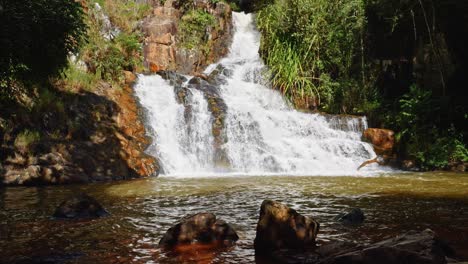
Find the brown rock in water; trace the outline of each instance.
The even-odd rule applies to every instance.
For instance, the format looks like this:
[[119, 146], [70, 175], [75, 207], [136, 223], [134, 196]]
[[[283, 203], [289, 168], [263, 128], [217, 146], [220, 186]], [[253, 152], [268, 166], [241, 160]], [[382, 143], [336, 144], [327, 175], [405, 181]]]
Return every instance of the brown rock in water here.
[[364, 139], [372, 144], [376, 153], [379, 155], [391, 155], [393, 151], [394, 143], [395, 145], [394, 135], [394, 131], [386, 129], [373, 128], [369, 128], [364, 131], [363, 136]]
[[104, 216], [108, 215], [108, 212], [92, 197], [85, 194], [79, 194], [81, 195], [74, 196], [67, 199], [60, 204], [54, 212], [53, 217], [60, 218], [71, 218], [75, 219], [80, 218], [95, 218]]
[[312, 218], [301, 215], [294, 210], [281, 203], [269, 200], [264, 200], [261, 207], [259, 220], [257, 226], [257, 231], [254, 245], [256, 252], [267, 253], [277, 250], [286, 249], [302, 249], [315, 246], [315, 240], [319, 230], [319, 223]]
[[229, 224], [222, 220], [217, 220], [215, 215], [211, 213], [199, 213], [194, 215], [185, 217], [177, 224], [169, 229], [160, 241], [158, 245], [165, 247], [169, 247], [171, 248], [180, 245], [197, 243], [206, 244], [211, 244], [228, 245], [238, 240], [238, 236], [234, 229]]

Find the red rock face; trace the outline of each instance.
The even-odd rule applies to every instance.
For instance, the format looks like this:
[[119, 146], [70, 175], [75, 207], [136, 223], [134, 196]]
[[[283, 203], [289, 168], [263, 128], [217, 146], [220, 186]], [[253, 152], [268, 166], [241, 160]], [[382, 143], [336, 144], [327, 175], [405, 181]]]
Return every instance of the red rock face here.
[[376, 153], [379, 155], [390, 155], [392, 154], [395, 142], [394, 137], [394, 131], [387, 129], [369, 128], [364, 131], [363, 136], [364, 139], [372, 144]]

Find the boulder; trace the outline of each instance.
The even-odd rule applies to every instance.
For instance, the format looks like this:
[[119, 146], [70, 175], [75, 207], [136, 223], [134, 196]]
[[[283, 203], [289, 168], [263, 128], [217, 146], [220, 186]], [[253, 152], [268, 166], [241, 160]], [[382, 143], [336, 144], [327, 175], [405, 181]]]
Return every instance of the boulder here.
[[450, 254], [450, 249], [443, 243], [436, 238], [434, 232], [430, 230], [426, 230], [420, 233], [412, 232], [376, 243], [368, 247], [336, 254], [332, 252], [326, 252], [332, 255], [324, 258], [318, 263], [325, 264], [336, 264], [340, 263], [355, 264], [369, 264], [373, 263], [390, 264], [408, 263], [417, 264], [438, 264], [446, 263], [446, 256]]
[[364, 131], [363, 136], [364, 139], [372, 144], [376, 153], [379, 155], [392, 155], [393, 149], [395, 142], [394, 135], [394, 131], [386, 129], [373, 128], [369, 128]]
[[337, 218], [338, 221], [345, 225], [358, 225], [363, 223], [365, 219], [365, 216], [361, 209], [357, 208], [353, 208], [348, 212], [344, 214], [339, 215]]
[[169, 229], [160, 241], [159, 246], [171, 248], [181, 245], [192, 244], [208, 244], [229, 245], [237, 241], [239, 237], [231, 225], [222, 220], [218, 220], [214, 214], [210, 213], [200, 213], [185, 217], [178, 223]]
[[254, 246], [257, 253], [271, 253], [272, 251], [284, 249], [303, 249], [315, 246], [315, 240], [319, 230], [319, 223], [313, 219], [300, 214], [285, 205], [275, 201], [265, 200], [261, 205], [259, 221], [258, 222]]
[[53, 217], [58, 218], [67, 218], [71, 219], [86, 218], [95, 218], [105, 216], [109, 214], [94, 198], [88, 195], [83, 193], [75, 196], [70, 197], [61, 203], [54, 212]]

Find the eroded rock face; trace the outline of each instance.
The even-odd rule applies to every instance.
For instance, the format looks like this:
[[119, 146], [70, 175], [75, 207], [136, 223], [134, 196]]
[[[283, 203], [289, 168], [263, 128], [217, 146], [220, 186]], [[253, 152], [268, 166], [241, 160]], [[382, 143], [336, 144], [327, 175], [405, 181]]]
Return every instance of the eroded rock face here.
[[222, 220], [218, 220], [214, 214], [210, 213], [200, 213], [191, 216], [187, 216], [174, 226], [170, 228], [159, 242], [160, 246], [171, 248], [180, 245], [197, 243], [206, 244], [214, 244], [229, 245], [240, 239], [233, 228], [229, 224]]
[[315, 240], [319, 230], [319, 223], [310, 217], [303, 216], [285, 205], [275, 201], [265, 200], [261, 206], [260, 213], [254, 245], [256, 252], [262, 254], [270, 254], [272, 251], [286, 249], [305, 249], [315, 246]]
[[[130, 86], [135, 77], [129, 71], [125, 75], [128, 85], [122, 89], [115, 89], [108, 84], [102, 82], [91, 92], [77, 92], [71, 96], [67, 93], [60, 94], [64, 107], [61, 112], [50, 110], [50, 114], [41, 115], [39, 120], [17, 121], [17, 124], [31, 123], [36, 126], [30, 129], [42, 132], [42, 138], [25, 149], [19, 149], [14, 145], [15, 135], [8, 134], [0, 147], [0, 161], [4, 170], [0, 175], [0, 184], [13, 185], [59, 184], [70, 183], [85, 183], [89, 182], [119, 180], [157, 175], [159, 171], [159, 165], [156, 159], [144, 153], [144, 149], [150, 142], [145, 133], [145, 129], [141, 120], [139, 110]], [[46, 137], [53, 134], [57, 134], [56, 138]]]
[[[192, 1], [190, 8], [186, 8], [181, 1], [173, 0], [166, 0], [163, 5], [159, 5], [158, 1], [154, 7], [153, 14], [145, 19], [142, 24], [142, 29], [145, 34], [144, 52], [145, 58], [145, 63], [150, 71], [155, 72], [163, 70], [176, 70], [181, 73], [186, 74], [191, 74], [202, 71], [205, 67], [227, 54], [232, 35], [232, 24], [231, 9], [229, 5], [223, 2], [214, 3], [213, 1], [203, 0]], [[206, 29], [206, 36], [208, 52], [203, 52], [200, 50], [183, 48], [178, 42], [179, 22], [185, 11], [191, 8], [203, 10], [213, 15], [216, 21], [216, 25]]]
[[53, 217], [58, 218], [67, 218], [71, 219], [86, 218], [95, 218], [105, 216], [109, 214], [94, 198], [83, 193], [78, 195], [71, 197], [61, 203], [54, 212]]
[[395, 142], [394, 135], [394, 131], [386, 129], [369, 128], [364, 131], [363, 136], [364, 139], [372, 144], [376, 153], [379, 155], [392, 155], [393, 149]]

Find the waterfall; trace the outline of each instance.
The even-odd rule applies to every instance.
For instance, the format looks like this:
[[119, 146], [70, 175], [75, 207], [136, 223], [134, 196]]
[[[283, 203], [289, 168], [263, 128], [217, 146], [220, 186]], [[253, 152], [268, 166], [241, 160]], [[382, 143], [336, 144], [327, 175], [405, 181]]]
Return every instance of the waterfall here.
[[[186, 80], [177, 84], [158, 75], [148, 76], [140, 75], [134, 90], [146, 112], [148, 130], [154, 141], [148, 150], [149, 154], [158, 157], [164, 170], [163, 174], [176, 176], [221, 175], [227, 174], [246, 175], [358, 175], [374, 173], [382, 170], [378, 165], [371, 165], [358, 172], [357, 167], [363, 162], [376, 156], [370, 144], [361, 141], [362, 132], [367, 126], [365, 117], [344, 117], [305, 113], [294, 110], [285, 100], [280, 93], [268, 87], [268, 82], [264, 77], [265, 67], [258, 54], [260, 37], [254, 26], [252, 14], [233, 13], [235, 31], [229, 55], [215, 64], [209, 66], [204, 73], [211, 77], [215, 71], [222, 77], [215, 88], [205, 83], [208, 88], [192, 85], [192, 81]], [[219, 97], [218, 101], [223, 101], [227, 110], [216, 118], [209, 105], [214, 95]], [[180, 89], [186, 89], [184, 103], [177, 99]], [[223, 125], [222, 133], [217, 132], [215, 137], [214, 121]], [[227, 161], [223, 166], [218, 163], [220, 153], [226, 156]]]

